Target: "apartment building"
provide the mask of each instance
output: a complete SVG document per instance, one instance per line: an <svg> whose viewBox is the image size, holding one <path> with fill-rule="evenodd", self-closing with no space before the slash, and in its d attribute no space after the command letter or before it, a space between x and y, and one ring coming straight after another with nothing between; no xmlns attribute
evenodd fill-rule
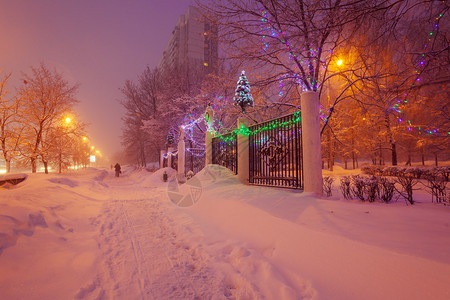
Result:
<svg viewBox="0 0 450 300"><path fill-rule="evenodd" d="M172 33L167 44L158 67L163 72L169 72L174 70L178 70L184 72L189 75L194 74L198 75L199 73L206 74L216 72L217 68L218 54L217 27L206 21L202 14L200 8L189 6L185 14L180 16Z"/></svg>

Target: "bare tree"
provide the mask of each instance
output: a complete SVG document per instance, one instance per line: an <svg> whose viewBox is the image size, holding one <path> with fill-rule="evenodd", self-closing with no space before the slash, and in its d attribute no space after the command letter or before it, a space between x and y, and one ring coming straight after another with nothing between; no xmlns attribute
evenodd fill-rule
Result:
<svg viewBox="0 0 450 300"><path fill-rule="evenodd" d="M41 153L43 153L44 166L50 164L57 167L59 173L62 173L62 170L70 165L76 164L81 156L78 152L83 141L82 137L86 135L86 124L79 121L79 117L73 112L65 112L55 119L57 120L54 125L46 130L42 138L42 142Z"/></svg>
<svg viewBox="0 0 450 300"><path fill-rule="evenodd" d="M37 67L31 67L31 72L28 74L24 74L23 79L24 84L19 88L19 95L24 103L24 121L26 125L26 132L25 136L23 154L30 159L32 172L36 172L37 168L37 160L40 155L45 165L45 172L48 174L46 154L42 147L45 134L58 123L58 118L65 112L71 110L74 104L78 102L75 97L79 85L70 85L58 71L50 71L43 63Z"/></svg>
<svg viewBox="0 0 450 300"><path fill-rule="evenodd" d="M18 150L21 133L23 127L19 121L19 117L21 105L19 97L9 96L9 91L7 87L8 81L11 77L11 73L8 73L0 78L0 150L2 151L3 157L6 163L6 171L8 174L11 170L11 160L14 158L15 154Z"/></svg>

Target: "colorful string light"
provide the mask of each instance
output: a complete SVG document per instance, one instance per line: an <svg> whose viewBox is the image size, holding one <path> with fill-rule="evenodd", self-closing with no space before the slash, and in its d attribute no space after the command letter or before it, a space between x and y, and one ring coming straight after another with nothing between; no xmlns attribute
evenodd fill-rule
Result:
<svg viewBox="0 0 450 300"><path fill-rule="evenodd" d="M267 51L269 44L268 38L276 39L284 45L286 49L288 54L288 58L295 61L297 65L305 65L304 69L308 70L309 74L314 74L314 68L313 64L319 61L320 49L315 49L311 43L302 49L308 53L306 61L302 59L297 56L295 47L290 43L285 34L281 29L276 29L269 19L268 16L268 12L263 9L261 11L261 21L260 30L261 40L263 47L263 51ZM311 77L311 76L304 78L297 75L301 81L299 83L304 90L317 90L318 86L318 81Z"/></svg>
<svg viewBox="0 0 450 300"><path fill-rule="evenodd" d="M424 46L424 51L419 57L416 63L415 77L412 82L410 89L414 88L416 84L421 81L420 77L428 65L429 62L427 54L430 50L429 46L432 42L433 39L436 39L439 26L440 19L443 17L445 12L441 6L439 14L435 18L435 23L433 27L433 31L429 32L427 42ZM450 135L450 132L445 132L438 129L432 129L417 125L412 125L411 120L407 120L406 123L407 129L411 131L416 128L419 132L419 133L424 132L428 134L437 135L441 135L445 136ZM408 102L407 99L408 93L403 93L403 99L398 99L396 103L392 107L393 110L400 114L404 114L406 106ZM396 116L400 124L405 122L402 117ZM446 1L441 1L444 3Z"/></svg>
<svg viewBox="0 0 450 300"><path fill-rule="evenodd" d="M248 136L256 134L273 129L287 127L293 124L297 123L301 121L301 113L302 112L298 111L293 114L294 118L288 121L280 122L278 119L270 122L265 126L252 131L250 128L246 127L242 124L240 128L234 130L229 133L221 135L217 135L222 141L226 141L235 140L239 134Z"/></svg>

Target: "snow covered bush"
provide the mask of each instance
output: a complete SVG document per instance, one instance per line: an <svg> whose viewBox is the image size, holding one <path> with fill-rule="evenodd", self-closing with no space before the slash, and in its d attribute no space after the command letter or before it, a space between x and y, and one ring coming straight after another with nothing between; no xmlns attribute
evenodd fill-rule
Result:
<svg viewBox="0 0 450 300"><path fill-rule="evenodd" d="M364 178L364 190L366 199L370 202L374 202L377 198L378 192L378 178L374 176L370 177L372 178Z"/></svg>
<svg viewBox="0 0 450 300"><path fill-rule="evenodd" d="M345 176L340 179L340 186L342 193L343 197L346 199L351 199L351 179L349 176Z"/></svg>
<svg viewBox="0 0 450 300"><path fill-rule="evenodd" d="M380 175L383 176L397 176L399 173L399 168L394 166L390 167L388 167L384 168Z"/></svg>
<svg viewBox="0 0 450 300"><path fill-rule="evenodd" d="M352 198L350 184L351 184L351 180L349 176L345 176L341 178L341 183L340 188L341 186L342 197L343 195L345 199L350 199Z"/></svg>
<svg viewBox="0 0 450 300"><path fill-rule="evenodd" d="M448 182L450 179L450 166L445 166L447 167L435 167L432 169L434 173L438 174L437 175L442 177L444 181Z"/></svg>
<svg viewBox="0 0 450 300"><path fill-rule="evenodd" d="M353 175L355 176L351 176L351 186L350 184L351 195L363 201L365 201L364 192L365 192L364 183L364 178L358 175Z"/></svg>
<svg viewBox="0 0 450 300"><path fill-rule="evenodd" d="M363 201L375 202L378 192L378 181L376 176L369 177L365 177L357 175L352 176L351 183L351 190L353 195Z"/></svg>
<svg viewBox="0 0 450 300"><path fill-rule="evenodd" d="M332 195L332 183L333 183L335 179L332 177L327 176L323 177L323 190L327 197L333 196Z"/></svg>
<svg viewBox="0 0 450 300"><path fill-rule="evenodd" d="M370 165L371 166L366 166L362 168L361 167L361 171L365 174L369 175L376 176L382 175L384 169L383 167Z"/></svg>
<svg viewBox="0 0 450 300"><path fill-rule="evenodd" d="M440 203L448 201L449 191L448 193L447 182L449 181L450 173L450 167L447 166L443 167L404 167L394 166L382 168L378 166L367 166L362 169L363 173L370 175L391 176L396 178L394 182L388 181L384 178L379 180L379 187L378 196L382 201L387 202L391 201L394 195L394 190L410 204L414 204L413 195L414 186L419 182L422 182L428 189L432 197L432 202ZM352 190L354 195L360 198L357 194L358 187L354 187ZM341 191L344 187L341 179ZM395 187L395 183L398 183L399 188ZM344 199L346 196L343 189Z"/></svg>
<svg viewBox="0 0 450 300"><path fill-rule="evenodd" d="M446 174L444 169L434 169L434 170L427 172L423 177L426 181L425 185L430 193L432 197L432 203L435 199L437 203L447 202L447 186L448 178Z"/></svg>
<svg viewBox="0 0 450 300"><path fill-rule="evenodd" d="M407 201L407 203L414 204L413 195L414 186L418 183L417 174L417 172L412 168L404 168L401 170L399 170L399 173L396 178L395 181L397 183L402 187L398 189L395 185L395 188L399 195Z"/></svg>
<svg viewBox="0 0 450 300"><path fill-rule="evenodd" d="M378 198L384 202L389 203L393 198L395 190L395 182L385 177L380 177L378 181Z"/></svg>
<svg viewBox="0 0 450 300"><path fill-rule="evenodd" d="M378 176L394 176L396 177L408 172L408 174L413 176L418 179L420 179L424 176L431 173L435 173L435 174L443 177L445 181L449 181L450 177L450 166L440 167L432 167L434 168L426 167L406 167L392 166L388 167L372 166L366 166L361 169L364 174Z"/></svg>
<svg viewBox="0 0 450 300"><path fill-rule="evenodd" d="M378 199L384 201L382 202L389 203L393 199L394 193L394 181L383 177L373 176L369 177L357 175L351 176L345 176L341 178L340 183L340 187L343 197L347 199L357 198L363 201L375 202Z"/></svg>

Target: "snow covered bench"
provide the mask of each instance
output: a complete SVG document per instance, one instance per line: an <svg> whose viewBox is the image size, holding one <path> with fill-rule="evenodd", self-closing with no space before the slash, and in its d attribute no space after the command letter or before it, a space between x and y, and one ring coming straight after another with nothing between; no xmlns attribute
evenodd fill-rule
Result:
<svg viewBox="0 0 450 300"><path fill-rule="evenodd" d="M8 183L15 185L25 180L28 176L28 175L21 173L17 174L13 174L1 175L0 178L0 188Z"/></svg>

